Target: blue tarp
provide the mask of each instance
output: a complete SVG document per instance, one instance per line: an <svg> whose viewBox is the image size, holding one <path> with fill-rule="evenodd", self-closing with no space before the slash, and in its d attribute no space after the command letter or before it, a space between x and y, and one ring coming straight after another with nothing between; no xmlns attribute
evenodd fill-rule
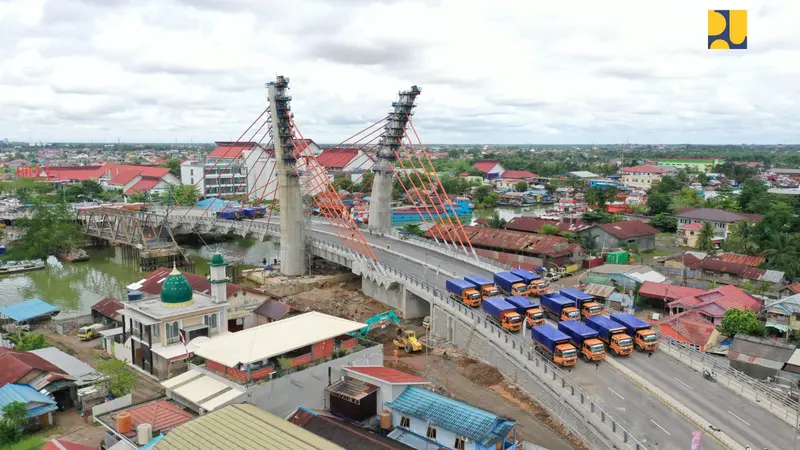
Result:
<svg viewBox="0 0 800 450"><path fill-rule="evenodd" d="M200 208L209 209L213 211L219 211L228 208L241 208L242 205L240 203L233 201L229 201L217 198L207 198L209 199L201 200L195 205Z"/></svg>
<svg viewBox="0 0 800 450"><path fill-rule="evenodd" d="M1 307L0 308L0 314L1 314L17 322L23 322L38 317L50 314L58 311L58 308L39 299L32 299L23 302Z"/></svg>

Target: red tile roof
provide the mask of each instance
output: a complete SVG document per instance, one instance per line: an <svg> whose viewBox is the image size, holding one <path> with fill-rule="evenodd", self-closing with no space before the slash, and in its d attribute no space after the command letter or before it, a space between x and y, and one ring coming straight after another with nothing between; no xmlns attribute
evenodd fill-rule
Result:
<svg viewBox="0 0 800 450"><path fill-rule="evenodd" d="M221 141L216 143L217 147L211 152L210 152L208 156L214 158L225 158L232 159L239 158L245 150L249 150L258 145L256 142L225 142Z"/></svg>
<svg viewBox="0 0 800 450"><path fill-rule="evenodd" d="M627 221L595 225L597 226L618 239L629 239L658 234L660 231L646 223L639 220L631 220Z"/></svg>
<svg viewBox="0 0 800 450"><path fill-rule="evenodd" d="M689 224L683 225L682 225L678 228L684 229L695 230L699 230L702 228L702 224L703 223L697 222Z"/></svg>
<svg viewBox="0 0 800 450"><path fill-rule="evenodd" d="M41 357L33 353L26 352L0 347L0 386L10 383L16 383L33 370L37 370L52 374L52 381L59 379L72 379L66 373L56 366L50 363Z"/></svg>
<svg viewBox="0 0 800 450"><path fill-rule="evenodd" d="M138 176L156 178L160 179L165 176L170 172L169 168L149 166L131 165L125 165L119 164L107 169L107 173L109 173L110 177L108 184L118 186L123 186L131 181Z"/></svg>
<svg viewBox="0 0 800 450"><path fill-rule="evenodd" d="M63 440L57 439L53 439L44 445L40 450L97 450L98 447L87 446L70 442Z"/></svg>
<svg viewBox="0 0 800 450"><path fill-rule="evenodd" d="M118 311L124 308L123 303L119 300L115 298L107 297L94 304L91 308L92 311L95 311L104 316L110 318L114 318L118 315Z"/></svg>
<svg viewBox="0 0 800 450"><path fill-rule="evenodd" d="M649 281L645 281L639 289L638 294L649 298L660 299L669 301L673 301L683 297L698 295L704 293L704 290L690 287L678 286L668 284Z"/></svg>
<svg viewBox="0 0 800 450"><path fill-rule="evenodd" d="M579 244L573 243L562 237L536 234L500 229L470 226L463 226L464 231L457 235L463 236L465 232L473 246L501 250L511 250L515 253L534 255L540 255L548 257L559 257L582 251L583 249ZM454 227L435 223L424 235L428 237L436 236L449 242L455 239L456 232L451 231Z"/></svg>
<svg viewBox="0 0 800 450"><path fill-rule="evenodd" d="M350 161L358 155L359 149L337 148L331 148L323 150L316 158L319 164L328 169L342 169L348 165Z"/></svg>
<svg viewBox="0 0 800 450"><path fill-rule="evenodd" d="M391 384L416 384L421 383L430 384L429 380L419 377L391 368L380 366L354 366L350 367L345 367L345 370L361 374L372 378L381 380Z"/></svg>
<svg viewBox="0 0 800 450"><path fill-rule="evenodd" d="M800 293L800 282L796 282L787 286L787 288L796 294Z"/></svg>
<svg viewBox="0 0 800 450"><path fill-rule="evenodd" d="M103 165L93 165L91 166L49 166L43 168L49 181L74 181L97 180L103 175Z"/></svg>
<svg viewBox="0 0 800 450"><path fill-rule="evenodd" d="M499 162L496 160L482 160L477 162L472 166L485 174L489 173L489 171L495 167Z"/></svg>
<svg viewBox="0 0 800 450"><path fill-rule="evenodd" d="M161 178L149 177L142 177L141 180L136 183L124 192L125 194L142 193L146 192L158 185L161 181Z"/></svg>
<svg viewBox="0 0 800 450"><path fill-rule="evenodd" d="M653 166L647 165L642 165L638 166L626 167L621 170L627 173L647 173L662 174L666 174L668 171Z"/></svg>
<svg viewBox="0 0 800 450"><path fill-rule="evenodd" d="M745 255L733 253L725 253L718 258L724 261L742 264L752 267L757 267L765 262L766 258L762 256L755 256Z"/></svg>
<svg viewBox="0 0 800 450"><path fill-rule="evenodd" d="M686 311L679 314L669 316L660 322L656 322L655 326L663 333L678 340L703 347L707 344L716 327L698 311Z"/></svg>
<svg viewBox="0 0 800 450"><path fill-rule="evenodd" d="M536 178L538 176L532 172L526 171L512 170L508 170L503 172L501 178L504 179L518 179L520 180L532 178Z"/></svg>
<svg viewBox="0 0 800 450"><path fill-rule="evenodd" d="M705 308L707 313L721 317L729 309L749 310L758 312L762 306L762 302L744 291L735 286L727 285L712 289L696 295L689 295L668 303L666 307L680 306L694 310L701 307ZM717 305L721 308L710 310L706 305L713 303Z"/></svg>
<svg viewBox="0 0 800 450"><path fill-rule="evenodd" d="M158 433L165 433L173 428L196 418L195 414L188 412L168 401L164 400L159 400L152 402L117 411L112 414L112 419L116 420L117 416L123 412L127 412L131 414L132 418L132 431L126 435L131 436L136 434L137 425L144 423L151 423L154 436Z"/></svg>
<svg viewBox="0 0 800 450"><path fill-rule="evenodd" d="M147 294L156 295L160 295L163 284L162 280L166 278L172 270L171 268L161 267L150 273L145 276L146 280L138 290ZM211 290L211 283L205 277L187 272L182 272L194 291L206 294L210 294ZM243 289L240 285L231 283L226 283L226 294L228 298L239 292Z"/></svg>
<svg viewBox="0 0 800 450"><path fill-rule="evenodd" d="M543 219L532 216L517 216L512 219L503 227L508 230L535 233L539 231L546 224L557 225L559 233L568 232L577 233L592 226L585 223L580 219L573 223L566 221L562 221L550 219Z"/></svg>

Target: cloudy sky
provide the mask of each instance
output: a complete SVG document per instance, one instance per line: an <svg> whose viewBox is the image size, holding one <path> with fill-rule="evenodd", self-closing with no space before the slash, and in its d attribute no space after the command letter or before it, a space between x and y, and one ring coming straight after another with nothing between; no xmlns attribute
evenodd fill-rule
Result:
<svg viewBox="0 0 800 450"><path fill-rule="evenodd" d="M678 0L667 2L568 0L555 1L491 0L0 0L0 136L15 140L67 141L200 142L236 139L266 106L265 82L280 74L290 77L295 117L302 134L321 143L336 143L382 117L399 91L417 83L422 89L414 122L425 143L677 143L800 143L800 34L795 31L800 5L797 0ZM707 47L707 9L722 8L749 10L748 51L709 51Z"/></svg>

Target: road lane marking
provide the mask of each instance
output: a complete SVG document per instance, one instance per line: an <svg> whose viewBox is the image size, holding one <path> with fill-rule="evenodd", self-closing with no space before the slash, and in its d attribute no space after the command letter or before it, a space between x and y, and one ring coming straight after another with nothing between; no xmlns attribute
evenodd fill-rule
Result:
<svg viewBox="0 0 800 450"><path fill-rule="evenodd" d="M675 377L672 378L676 380L676 381L683 385L687 388L691 390L693 390L693 388L680 380Z"/></svg>
<svg viewBox="0 0 800 450"><path fill-rule="evenodd" d="M658 423L651 419L650 421L659 428L667 434L667 435L671 436L671 433L670 433L660 425Z"/></svg>
<svg viewBox="0 0 800 450"><path fill-rule="evenodd" d="M620 399L624 400L626 399L610 387L608 387L608 391L609 390L620 398Z"/></svg>
<svg viewBox="0 0 800 450"><path fill-rule="evenodd" d="M750 424L732 412L730 411L727 412L737 419L745 424L746 424L749 428Z"/></svg>

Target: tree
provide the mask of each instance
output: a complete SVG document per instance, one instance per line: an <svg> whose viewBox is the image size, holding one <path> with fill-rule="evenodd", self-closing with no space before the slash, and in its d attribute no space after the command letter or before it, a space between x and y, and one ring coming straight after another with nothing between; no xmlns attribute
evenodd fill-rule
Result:
<svg viewBox="0 0 800 450"><path fill-rule="evenodd" d="M746 311L733 308L726 311L720 327L720 331L727 336L734 336L737 334L743 334L760 337L765 334L765 325L759 321L755 312L747 310Z"/></svg>
<svg viewBox="0 0 800 450"><path fill-rule="evenodd" d="M470 176L479 176L483 177L484 174L478 169L474 167L472 167L467 170L467 174Z"/></svg>
<svg viewBox="0 0 800 450"><path fill-rule="evenodd" d="M40 333L26 333L21 336L15 343L17 350L22 351L30 351L48 347L51 347L46 341L44 336Z"/></svg>
<svg viewBox="0 0 800 450"><path fill-rule="evenodd" d="M520 181L515 184L515 190L518 192L523 192L527 191L528 187L528 183L524 181Z"/></svg>
<svg viewBox="0 0 800 450"><path fill-rule="evenodd" d="M113 397L118 398L130 393L136 381L136 376L123 360L109 359L101 362L98 366L99 371L109 378L98 383L107 383L109 392Z"/></svg>
<svg viewBox="0 0 800 450"><path fill-rule="evenodd" d="M507 222L504 218L501 218L498 211L493 212L493 216L488 219L487 224L488 227L496 229L500 229L504 228Z"/></svg>
<svg viewBox="0 0 800 450"><path fill-rule="evenodd" d="M768 194L768 188L762 181L754 179L748 179L742 184L742 188L738 198L742 210L748 212L756 212L763 209L763 205L758 205L758 199L762 197L763 195Z"/></svg>
<svg viewBox="0 0 800 450"><path fill-rule="evenodd" d="M683 188L673 198L670 204L670 209L676 211L685 208L697 208L702 206L704 202L703 198L699 194L696 190L689 188Z"/></svg>
<svg viewBox="0 0 800 450"><path fill-rule="evenodd" d="M179 178L181 177L180 171L181 161L178 159L171 159L166 162L165 166L170 169L170 173Z"/></svg>
<svg viewBox="0 0 800 450"><path fill-rule="evenodd" d="M709 222L704 222L700 230L699 237L697 241L697 248L702 251L709 251L714 249L714 244L713 239L715 230L713 223Z"/></svg>
<svg viewBox="0 0 800 450"><path fill-rule="evenodd" d="M420 224L414 223L406 223L408 224L404 224L401 228L401 231L404 231L416 236L422 236L423 232L420 227Z"/></svg>
<svg viewBox="0 0 800 450"><path fill-rule="evenodd" d="M21 428L25 421L27 411L25 403L18 401L14 401L3 406L0 421L0 448L4 448L18 442L22 436Z"/></svg>
<svg viewBox="0 0 800 450"><path fill-rule="evenodd" d="M540 229L538 231L539 234L546 235L557 235L559 230L557 226L552 224L547 223L542 225Z"/></svg>
<svg viewBox="0 0 800 450"><path fill-rule="evenodd" d="M185 206L192 206L196 204L200 195L196 185L171 185L168 192L167 201L168 205Z"/></svg>
<svg viewBox="0 0 800 450"><path fill-rule="evenodd" d="M64 203L47 204L36 199L31 209L32 215L28 218L22 218L18 220L19 227L23 229L24 233L18 241L14 242L9 253L9 258L21 259L44 258L53 253L80 246L83 242L83 237L76 224L74 212Z"/></svg>
<svg viewBox="0 0 800 450"><path fill-rule="evenodd" d="M665 213L660 213L651 218L650 223L653 227L657 228L663 232L675 232L677 228L678 221L676 216L671 214Z"/></svg>
<svg viewBox="0 0 800 450"><path fill-rule="evenodd" d="M486 197L491 193L490 187L486 185L482 185L475 188L473 192L473 200L476 205L483 202Z"/></svg>

